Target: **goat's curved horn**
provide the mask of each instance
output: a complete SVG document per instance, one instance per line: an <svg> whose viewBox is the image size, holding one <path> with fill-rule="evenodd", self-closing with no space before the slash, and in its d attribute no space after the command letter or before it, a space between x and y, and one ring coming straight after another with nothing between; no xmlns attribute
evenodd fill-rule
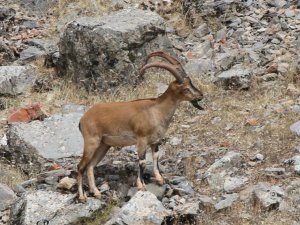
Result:
<svg viewBox="0 0 300 225"><path fill-rule="evenodd" d="M154 63L149 63L143 66L140 70L140 75L143 75L146 69L150 68L151 67L157 67L165 69L172 73L172 74L176 79L179 83L183 83L184 78L182 74L181 68L176 65L172 65L160 62L152 62Z"/></svg>
<svg viewBox="0 0 300 225"><path fill-rule="evenodd" d="M153 52L148 55L146 59L146 65L151 57L155 57L156 56L161 57L165 59L170 63L173 65L175 65L179 67L180 67L181 73L185 78L187 75L182 66L180 62L174 57L162 51L155 51L157 52Z"/></svg>

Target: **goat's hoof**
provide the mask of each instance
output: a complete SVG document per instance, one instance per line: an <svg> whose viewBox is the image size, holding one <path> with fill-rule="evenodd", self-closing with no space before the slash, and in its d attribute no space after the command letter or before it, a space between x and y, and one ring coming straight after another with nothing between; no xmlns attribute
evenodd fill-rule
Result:
<svg viewBox="0 0 300 225"><path fill-rule="evenodd" d="M95 198L100 200L101 198L101 193L97 194L94 194L94 196Z"/></svg>
<svg viewBox="0 0 300 225"><path fill-rule="evenodd" d="M161 186L162 185L166 182L165 181L162 177L161 179L156 179L157 184Z"/></svg>
<svg viewBox="0 0 300 225"><path fill-rule="evenodd" d="M86 203L87 202L87 198L85 197L79 197L78 199L79 203Z"/></svg>

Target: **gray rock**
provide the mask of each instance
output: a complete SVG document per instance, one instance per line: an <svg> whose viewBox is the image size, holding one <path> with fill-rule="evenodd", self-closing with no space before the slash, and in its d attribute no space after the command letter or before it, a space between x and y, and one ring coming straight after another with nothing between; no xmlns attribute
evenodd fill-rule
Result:
<svg viewBox="0 0 300 225"><path fill-rule="evenodd" d="M170 181L171 186L174 190L177 193L182 196L185 195L193 195L195 192L191 184L187 179L186 177L180 176L175 176L171 178L170 179L169 183Z"/></svg>
<svg viewBox="0 0 300 225"><path fill-rule="evenodd" d="M146 55L155 50L167 50L171 51L171 44L165 34L165 24L163 19L157 14L153 12L130 8L122 10L107 16L99 17L85 17L79 18L68 24L63 36L59 42L60 56L59 70L60 74L73 78L77 82L83 82L87 88L97 88L103 91L119 85L130 84L135 84L140 78L138 75L138 69L144 62Z"/></svg>
<svg viewBox="0 0 300 225"><path fill-rule="evenodd" d="M228 70L232 65L236 63L236 59L238 52L239 51L230 51L230 52L218 54L216 57L216 64L223 70Z"/></svg>
<svg viewBox="0 0 300 225"><path fill-rule="evenodd" d="M46 52L34 46L29 46L28 48L24 50L20 53L20 57L18 61L20 64L24 64L32 61L36 59L41 56L46 55Z"/></svg>
<svg viewBox="0 0 300 225"><path fill-rule="evenodd" d="M140 191L133 196L127 204L123 206L118 214L112 219L107 222L106 225L111 225L116 224L121 225L130 224L134 225L143 224L151 224L156 225L154 224L160 225L163 221L166 216L170 215L170 211L165 208L162 204L155 196L155 195L147 191L146 192Z"/></svg>
<svg viewBox="0 0 300 225"><path fill-rule="evenodd" d="M101 209L105 206L100 200L93 198L88 198L87 203L83 204L75 204L76 194L61 194L57 192L49 191L37 190L39 191L29 192L25 193L16 203L12 208L11 216L12 220L12 224L16 224L29 225L36 224L40 221L49 221L49 224L69 224L73 223L81 217L87 217L97 210Z"/></svg>
<svg viewBox="0 0 300 225"><path fill-rule="evenodd" d="M83 142L82 137L78 128L78 124L83 112L74 112L66 114L56 114L42 121L34 121L30 123L21 123L12 125L9 129L8 134L7 134L11 149L10 153L12 158L25 170L29 170L34 169L39 171L43 169L45 165L45 162L54 160L59 163L61 162L66 163L68 159L82 155L83 147ZM73 159L70 163L74 163Z"/></svg>
<svg viewBox="0 0 300 225"><path fill-rule="evenodd" d="M260 205L264 208L269 208L274 209L278 208L280 203L282 200L283 190L279 187L275 186L271 186L269 183L263 182L261 182L254 186L254 194L256 198L257 198Z"/></svg>
<svg viewBox="0 0 300 225"><path fill-rule="evenodd" d="M154 183L150 183L146 185L146 190L150 192L156 196L159 200L163 200L161 199L163 198L167 188L167 185L166 184L161 186Z"/></svg>
<svg viewBox="0 0 300 225"><path fill-rule="evenodd" d="M207 180L210 187L211 188L216 191L220 191L223 190L224 186L225 179L228 177L228 173L231 172L234 167L239 167L241 163L241 154L233 151L230 151L225 154L222 158L214 162L208 169L205 173L204 176Z"/></svg>
<svg viewBox="0 0 300 225"><path fill-rule="evenodd" d="M193 35L198 38L201 38L207 35L208 33L209 35L209 30L207 24L205 23L201 24L200 26L194 30Z"/></svg>
<svg viewBox="0 0 300 225"><path fill-rule="evenodd" d="M192 216L198 215L200 207L199 209L199 202L190 202L186 203L177 205L174 209L177 215L183 216L190 215L194 215Z"/></svg>
<svg viewBox="0 0 300 225"><path fill-rule="evenodd" d="M170 143L172 146L176 146L180 144L181 144L182 140L182 138L180 137L173 137L172 139L171 137Z"/></svg>
<svg viewBox="0 0 300 225"><path fill-rule="evenodd" d="M242 68L244 67L239 64L226 71L221 72L216 78L213 83L220 85L226 89L248 89L250 86L251 78L252 74L252 70L248 67Z"/></svg>
<svg viewBox="0 0 300 225"><path fill-rule="evenodd" d="M0 211L2 211L8 209L14 202L17 198L15 194L7 185L3 184L0 183L0 200L1 198L0 205Z"/></svg>
<svg viewBox="0 0 300 225"><path fill-rule="evenodd" d="M58 3L58 0L49 0L45 1L35 0L17 0L20 4L28 10L35 13L35 14L42 15L47 15L48 10L49 10Z"/></svg>
<svg viewBox="0 0 300 225"><path fill-rule="evenodd" d="M295 173L298 175L300 175L300 165L295 165L294 168Z"/></svg>
<svg viewBox="0 0 300 225"><path fill-rule="evenodd" d="M187 74L194 75L200 75L210 73L208 72L212 71L212 64L210 59L203 59L199 58L201 59L193 59L187 62L184 66L184 68L187 73Z"/></svg>
<svg viewBox="0 0 300 225"><path fill-rule="evenodd" d="M288 3L284 0L275 0L275 6L279 8L280 8L286 5Z"/></svg>
<svg viewBox="0 0 300 225"><path fill-rule="evenodd" d="M298 121L296 122L290 126L290 130L298 136L300 136L300 121Z"/></svg>
<svg viewBox="0 0 300 225"><path fill-rule="evenodd" d="M224 190L228 193L236 192L239 189L248 181L248 178L244 177L226 177L224 184Z"/></svg>
<svg viewBox="0 0 300 225"><path fill-rule="evenodd" d="M241 154L237 152L232 151L228 151L223 157L212 164L206 172L206 175L210 174L208 173L213 173L219 170L220 169L222 170L230 168L237 166L239 166L241 163Z"/></svg>
<svg viewBox="0 0 300 225"><path fill-rule="evenodd" d="M168 87L169 86L163 83L159 83L158 86L157 91L158 95L159 95L163 94L167 89Z"/></svg>
<svg viewBox="0 0 300 225"><path fill-rule="evenodd" d="M24 92L24 91L32 86L35 80L36 76L35 71L33 67L27 66L1 66L0 69L0 95L14 95L12 96L18 95Z"/></svg>
<svg viewBox="0 0 300 225"><path fill-rule="evenodd" d="M265 173L268 175L280 176L285 174L285 168L279 167L269 167L265 169Z"/></svg>
<svg viewBox="0 0 300 225"><path fill-rule="evenodd" d="M227 194L223 196L224 198L224 199L220 201L214 206L216 210L221 210L225 208L231 207L234 202L238 199L239 195L236 193L232 193L234 194Z"/></svg>
<svg viewBox="0 0 300 225"><path fill-rule="evenodd" d="M258 153L250 159L253 161L263 161L264 159L264 155L263 155L259 153Z"/></svg>

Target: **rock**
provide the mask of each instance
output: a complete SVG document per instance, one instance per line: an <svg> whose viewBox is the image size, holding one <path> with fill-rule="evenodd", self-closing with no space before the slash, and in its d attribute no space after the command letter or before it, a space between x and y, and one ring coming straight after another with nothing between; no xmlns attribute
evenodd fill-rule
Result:
<svg viewBox="0 0 300 225"><path fill-rule="evenodd" d="M276 168L278 167L269 167L265 169L266 174L269 175L273 175L271 174L276 175L283 175L285 172L285 168L280 167Z"/></svg>
<svg viewBox="0 0 300 225"><path fill-rule="evenodd" d="M231 207L234 202L238 199L239 195L236 193L232 193L234 194L227 194L223 196L224 198L224 199L220 201L214 206L216 210L221 210L225 208Z"/></svg>
<svg viewBox="0 0 300 225"><path fill-rule="evenodd" d="M263 155L259 153L258 153L250 159L253 161L263 161L264 159L264 155Z"/></svg>
<svg viewBox="0 0 300 225"><path fill-rule="evenodd" d="M40 221L49 221L49 224L70 224L75 222L81 217L87 217L97 210L101 209L105 206L100 200L93 198L88 198L86 204L75 204L76 194L61 194L57 192L49 191L37 190L39 191L33 191L23 194L21 198L16 202L12 208L11 216L11 220L12 224L16 224L29 225L41 223Z"/></svg>
<svg viewBox="0 0 300 225"><path fill-rule="evenodd" d="M134 225L143 224L151 224L156 225L154 224L161 225L164 220L166 216L170 215L170 211L165 208L159 200L155 196L155 195L147 191L146 192L140 191L133 196L127 204L123 206L118 214L112 219L107 222L106 225L118 224L121 225L130 224Z"/></svg>
<svg viewBox="0 0 300 225"><path fill-rule="evenodd" d="M192 187L192 186L189 181L188 181L186 177L180 176L173 176L175 177L171 177L169 183L170 181L171 187L175 190L173 191L181 196L186 195L193 195L195 192Z"/></svg>
<svg viewBox="0 0 300 225"><path fill-rule="evenodd" d="M237 152L231 151L229 151L220 159L216 161L216 162L212 164L206 172L206 174L212 173L218 170L219 169L223 170L224 169L233 168L231 167L239 166L241 163L241 154Z"/></svg>
<svg viewBox="0 0 300 225"><path fill-rule="evenodd" d="M46 54L45 51L41 50L38 48L33 46L29 46L28 48L24 50L20 53L20 57L18 61L21 64L25 64L30 62L36 59L41 56Z"/></svg>
<svg viewBox="0 0 300 225"><path fill-rule="evenodd" d="M300 175L300 165L295 165L294 168L295 173L298 175Z"/></svg>
<svg viewBox="0 0 300 225"><path fill-rule="evenodd" d="M161 186L153 183L150 183L146 185L146 190L150 192L156 196L159 200L162 200L167 189L167 185L166 184Z"/></svg>
<svg viewBox="0 0 300 225"><path fill-rule="evenodd" d="M6 185L0 183L0 200L1 198L0 205L0 211L2 211L7 209L14 203L17 198L13 191Z"/></svg>
<svg viewBox="0 0 300 225"><path fill-rule="evenodd" d="M30 123L25 123L15 124L10 127L7 134L11 149L9 153L11 158L15 160L23 169L28 171L32 169L40 171L47 165L46 162L55 160L60 164L65 163L73 157L80 156L82 155L83 147L83 142L82 137L78 128L78 124L83 112L71 112L73 113L61 114L56 114L42 121L34 121ZM70 163L74 163L73 159Z"/></svg>
<svg viewBox="0 0 300 225"><path fill-rule="evenodd" d="M224 184L224 190L228 193L236 192L239 189L248 181L248 178L244 177L226 177Z"/></svg>
<svg viewBox="0 0 300 225"><path fill-rule="evenodd" d="M106 192L110 190L110 186L109 186L108 182L105 182L100 186L99 191L102 193Z"/></svg>
<svg viewBox="0 0 300 225"><path fill-rule="evenodd" d="M290 130L298 136L300 136L300 121L298 121L296 122L290 126Z"/></svg>
<svg viewBox="0 0 300 225"><path fill-rule="evenodd" d="M181 216L191 215L196 216L194 215L198 215L199 211L199 202L189 202L187 203L182 204L184 205L179 205L174 208L176 209L174 209L177 214Z"/></svg>
<svg viewBox="0 0 300 225"><path fill-rule="evenodd" d="M157 91L158 95L161 95L162 94L167 90L168 86L168 85L161 83L159 83L158 86Z"/></svg>
<svg viewBox="0 0 300 225"><path fill-rule="evenodd" d="M181 144L182 140L182 138L180 137L173 137L170 141L170 143L172 146L176 146L180 144Z"/></svg>
<svg viewBox="0 0 300 225"><path fill-rule="evenodd" d="M171 51L171 45L165 34L165 24L163 19L157 14L153 12L130 8L122 10L107 16L99 17L85 17L79 18L69 24L65 30L64 34L59 43L60 54L59 73L72 78L77 82L82 82L90 89L92 86L98 90L104 91L119 85L130 84L134 84L139 80L138 70L143 63L146 56L151 52L158 49Z"/></svg>
<svg viewBox="0 0 300 225"><path fill-rule="evenodd" d="M38 103L35 103L31 104L21 108L14 111L10 114L9 115L7 119L8 124L23 122L27 122L27 123L33 120L43 120L46 116L42 110L41 109L41 105Z"/></svg>
<svg viewBox="0 0 300 225"><path fill-rule="evenodd" d="M199 203L201 208L210 208L213 204L214 206L214 202L209 196L203 195L199 195L198 199L199 199L200 202Z"/></svg>
<svg viewBox="0 0 300 225"><path fill-rule="evenodd" d="M22 93L32 86L36 77L35 70L30 66L1 66L0 69L0 95L10 95L14 96L18 95Z"/></svg>
<svg viewBox="0 0 300 225"><path fill-rule="evenodd" d="M73 188L77 183L77 180L73 178L65 177L63 178L59 181L59 182L57 186L57 188L69 190Z"/></svg>
<svg viewBox="0 0 300 225"><path fill-rule="evenodd" d="M58 0L49 0L45 1L35 0L18 0L19 4L24 7L28 10L30 11L34 11L35 14L40 15L44 15L46 16L48 11L57 4L58 4Z"/></svg>
<svg viewBox="0 0 300 225"><path fill-rule="evenodd" d="M234 66L230 69L226 71L221 72L216 78L214 82L216 84L220 85L226 89L248 89L250 86L250 79L252 75L252 70L248 68L243 68L239 64Z"/></svg>
<svg viewBox="0 0 300 225"><path fill-rule="evenodd" d="M210 59L203 59L199 58L201 59L193 59L187 62L184 66L184 68L187 73L187 74L194 75L198 75L198 76L203 74L204 75L212 71L212 64Z"/></svg>
<svg viewBox="0 0 300 225"><path fill-rule="evenodd" d="M214 162L208 169L205 173L204 176L207 180L211 188L216 191L220 191L223 190L225 180L228 175L229 171L230 173L234 167L239 167L241 163L241 154L233 151L230 151L225 154L222 158Z"/></svg>
<svg viewBox="0 0 300 225"><path fill-rule="evenodd" d="M258 202L263 208L268 209L274 209L278 208L281 201L282 201L282 197L284 193L282 189L280 187L276 186L272 186L268 183L264 182L259 182L256 186L255 184L254 191L255 197L257 198Z"/></svg>
<svg viewBox="0 0 300 225"><path fill-rule="evenodd" d="M209 35L209 30L207 24L205 23L201 24L200 26L194 30L193 35L198 38L201 38L207 35L208 33Z"/></svg>

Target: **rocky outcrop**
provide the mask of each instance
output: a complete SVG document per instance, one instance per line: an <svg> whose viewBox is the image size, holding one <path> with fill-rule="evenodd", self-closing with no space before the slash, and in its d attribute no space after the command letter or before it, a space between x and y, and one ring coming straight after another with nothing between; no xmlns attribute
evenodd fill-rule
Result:
<svg viewBox="0 0 300 225"><path fill-rule="evenodd" d="M76 194L61 194L57 192L49 191L38 190L25 193L22 196L13 207L11 213L11 224L20 224L24 225L41 224L46 224L47 220L49 224L71 224L76 221L81 217L87 217L97 210L101 209L105 206L104 203L97 199L93 198L88 198L87 203L83 204L75 204L76 198Z"/></svg>
<svg viewBox="0 0 300 225"><path fill-rule="evenodd" d="M2 211L8 208L13 204L16 199L16 195L14 193L9 187L5 185L0 183L0 200L1 198L0 205L0 211Z"/></svg>
<svg viewBox="0 0 300 225"><path fill-rule="evenodd" d="M59 43L60 57L60 64L59 68L60 74L71 78L78 83L83 82L88 89L95 88L99 90L104 91L119 85L130 84L134 84L139 80L138 70L143 63L146 55L155 50L165 50L170 51L171 45L165 35L165 24L163 19L157 13L135 9L125 9L116 13L107 16L99 17L86 17L80 18L70 23L67 27Z"/></svg>
<svg viewBox="0 0 300 225"><path fill-rule="evenodd" d="M33 121L30 123L20 123L10 126L7 134L10 151L9 152L10 158L14 160L24 169L28 171L33 169L38 171L42 170L47 166L46 162L54 161L58 162L62 161L66 163L68 158L71 159L72 157L81 156L83 149L83 141L78 126L80 118L84 112L80 110L79 111L56 114L42 121Z"/></svg>
<svg viewBox="0 0 300 225"><path fill-rule="evenodd" d="M143 224L153 224L161 225L164 220L164 218L170 215L170 211L165 208L162 204L155 196L155 195L150 192L146 192L138 191L131 199L120 211L116 217L106 223L106 225L120 224L121 225L130 224L134 225Z"/></svg>
<svg viewBox="0 0 300 225"><path fill-rule="evenodd" d="M0 69L0 95L13 95L11 96L19 95L32 86L35 80L36 76L34 68L30 66L1 66Z"/></svg>

